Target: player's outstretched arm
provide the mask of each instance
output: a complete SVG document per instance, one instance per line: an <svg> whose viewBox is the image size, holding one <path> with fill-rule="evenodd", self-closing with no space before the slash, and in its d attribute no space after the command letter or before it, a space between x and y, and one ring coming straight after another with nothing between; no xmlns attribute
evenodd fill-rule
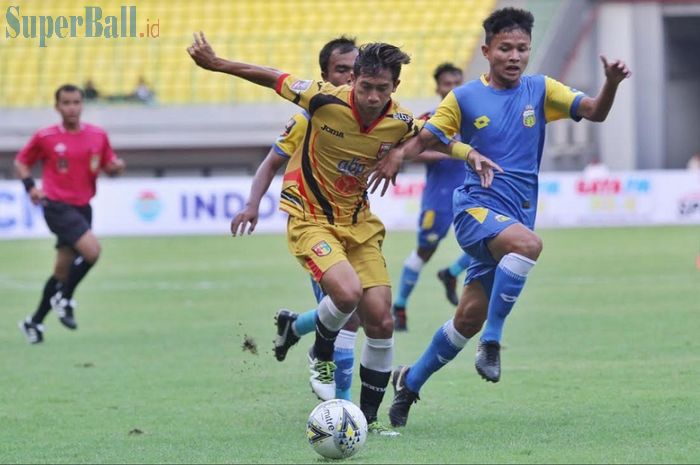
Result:
<svg viewBox="0 0 700 465"><path fill-rule="evenodd" d="M231 232L233 236L242 235L245 233L252 234L257 224L259 217L259 206L262 198L267 191L276 173L286 160L271 149L268 154L259 167L253 178L248 200L243 210L236 214L231 223Z"/></svg>
<svg viewBox="0 0 700 465"><path fill-rule="evenodd" d="M496 171L503 172L502 167L467 144L452 140L447 146L430 131L422 129L417 136L413 137L401 145L393 149L381 160L377 163L368 180L368 190L373 194L382 182L381 196L385 194L390 184L395 184L396 175L404 159L416 159L421 153L428 149L438 150L443 153L449 154L451 158L465 160L480 177L482 186L488 188L492 183Z"/></svg>
<svg viewBox="0 0 700 465"><path fill-rule="evenodd" d="M413 159L427 148L431 143L430 139L435 137L426 130L421 130L416 137L412 137L402 144L390 150L388 154L377 163L371 173L368 179L368 190L373 194L379 186L382 185L381 195L385 195L390 183L395 185L395 178L402 164L404 159Z"/></svg>
<svg viewBox="0 0 700 465"><path fill-rule="evenodd" d="M194 41L187 49L188 53L197 65L207 70L229 74L238 77L242 78L256 84L274 89L278 79L282 72L275 69L258 65L239 62L230 61L217 56L212 47L208 42L203 32L199 32L199 36L193 33Z"/></svg>
<svg viewBox="0 0 700 465"><path fill-rule="evenodd" d="M612 106L619 84L625 79L630 77L632 73L624 62L618 59L610 63L604 55L600 56L604 69L606 80L600 92L595 98L585 97L581 102L577 111L578 115L588 120L596 122L601 122L605 120Z"/></svg>

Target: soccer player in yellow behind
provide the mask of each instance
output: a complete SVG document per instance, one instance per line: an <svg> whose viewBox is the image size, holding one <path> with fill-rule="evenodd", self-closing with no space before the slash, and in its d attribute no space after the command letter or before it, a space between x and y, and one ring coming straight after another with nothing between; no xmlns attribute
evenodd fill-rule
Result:
<svg viewBox="0 0 700 465"><path fill-rule="evenodd" d="M276 173L292 156L301 158L301 150L296 150L302 145L307 131L310 114L305 110L296 114L288 121L283 134L279 136L267 155L258 168L252 180L249 198L244 209L237 213L231 223L231 231L234 236L253 232L258 220L260 202L267 191ZM325 43L319 54L319 63L322 79L336 86L340 86L351 83L351 74L358 51L354 38L342 36ZM333 360L336 365L335 377L337 398L349 400L354 361L354 351L359 319L356 311L339 333L336 339ZM278 361L284 361L288 351L304 335L315 331L316 308L300 314L281 308L275 316L277 334L274 343L274 353ZM311 275L312 286L317 302L321 301L326 295ZM289 162L286 172L292 172L299 166L298 162Z"/></svg>
<svg viewBox="0 0 700 465"><path fill-rule="evenodd" d="M229 74L275 90L281 96L307 110L311 117L301 150L301 157L290 158L298 165L288 167L283 186L281 208L289 214L287 236L290 251L322 286L326 294L317 307L316 337L312 352L311 388L322 400L335 397L333 345L338 332L357 308L366 336L360 364L361 391L360 406L372 432L388 435L397 435L378 422L377 413L389 381L393 362L393 329L390 282L381 248L385 233L383 223L370 212L366 191L368 175L380 159L393 147L418 133L411 113L392 101L391 96L399 84L400 67L411 59L398 48L384 42L363 45L353 67L352 85L336 87L316 80L302 80L268 67L226 60L218 57L201 32L187 50L195 63L204 69ZM458 147L452 143L454 156L465 157L471 147Z"/></svg>

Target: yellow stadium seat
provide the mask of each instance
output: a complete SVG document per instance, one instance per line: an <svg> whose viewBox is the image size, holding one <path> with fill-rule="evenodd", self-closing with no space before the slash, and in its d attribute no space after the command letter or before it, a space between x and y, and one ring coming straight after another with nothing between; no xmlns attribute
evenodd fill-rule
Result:
<svg viewBox="0 0 700 465"><path fill-rule="evenodd" d="M194 66L185 51L193 32L203 30L219 55L276 67L302 76L315 77L319 75L317 60L319 48L327 41L342 34L357 37L359 42L384 40L403 47L412 57L412 64L405 70L400 91L402 98L433 96L432 71L437 64L448 60L465 67L481 37L481 21L495 7L495 0L443 0L439 6L420 0L355 0L352 7L337 0L212 0L204 3L181 0L134 0L137 10L137 33L144 32L147 19L152 26L158 20L159 38L52 38L46 48L39 47L36 39L12 39L0 43L0 59L5 63L22 63L22 67L4 66L0 69L0 100L4 106L52 105L53 88L66 80L83 84L89 77L103 93L125 93L133 89L141 75L155 88L160 104L274 101L276 97L268 90L219 75L210 75ZM84 6L71 0L34 0L24 8L56 15L84 15ZM105 14L119 14L121 0L106 0L99 3Z"/></svg>

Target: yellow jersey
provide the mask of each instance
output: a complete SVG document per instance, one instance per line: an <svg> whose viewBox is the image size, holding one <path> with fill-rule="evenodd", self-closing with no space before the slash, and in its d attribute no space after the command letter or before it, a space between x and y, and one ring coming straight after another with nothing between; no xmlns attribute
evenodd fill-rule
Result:
<svg viewBox="0 0 700 465"><path fill-rule="evenodd" d="M288 74L282 74L278 80L276 90L279 95L303 108L308 114L308 122L303 142L291 157L284 176L280 205L280 209L292 215L309 221L349 226L370 216L366 188L369 174L378 161L396 145L417 134L419 128L414 122L412 113L391 100L378 118L368 126L364 125L353 100L353 88L347 85L337 87L322 81L298 79Z"/></svg>

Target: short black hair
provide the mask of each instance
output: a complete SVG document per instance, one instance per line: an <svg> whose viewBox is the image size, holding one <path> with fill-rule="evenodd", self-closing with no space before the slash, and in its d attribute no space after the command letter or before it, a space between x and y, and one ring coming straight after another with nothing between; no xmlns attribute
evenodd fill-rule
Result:
<svg viewBox="0 0 700 465"><path fill-rule="evenodd" d="M356 37L347 37L343 35L326 43L321 50L319 54L319 65L322 73L327 73L331 54L337 49L341 55L357 49L356 41Z"/></svg>
<svg viewBox="0 0 700 465"><path fill-rule="evenodd" d="M390 69L392 76L392 80L395 81L399 78L402 65L410 63L410 56L397 47L393 45L385 43L369 43L361 46L355 62L353 71L356 77L363 74L372 76L376 75L384 69Z"/></svg>
<svg viewBox="0 0 700 465"><path fill-rule="evenodd" d="M502 32L506 32L517 29L524 31L527 35L531 37L531 32L534 25L534 17L530 11L511 7L507 7L495 11L483 21L483 26L485 33L485 41L488 45L495 34Z"/></svg>
<svg viewBox="0 0 700 465"><path fill-rule="evenodd" d="M456 67L453 63L446 62L439 65L435 70L433 76L436 83L439 83L439 80L442 74L449 73L456 73L462 75L463 73L461 69Z"/></svg>
<svg viewBox="0 0 700 465"><path fill-rule="evenodd" d="M55 92L55 103L59 103L60 93L64 91L67 92L74 92L76 91L80 93L81 97L81 99L84 98L84 91L79 87L75 85L71 84L62 84Z"/></svg>

